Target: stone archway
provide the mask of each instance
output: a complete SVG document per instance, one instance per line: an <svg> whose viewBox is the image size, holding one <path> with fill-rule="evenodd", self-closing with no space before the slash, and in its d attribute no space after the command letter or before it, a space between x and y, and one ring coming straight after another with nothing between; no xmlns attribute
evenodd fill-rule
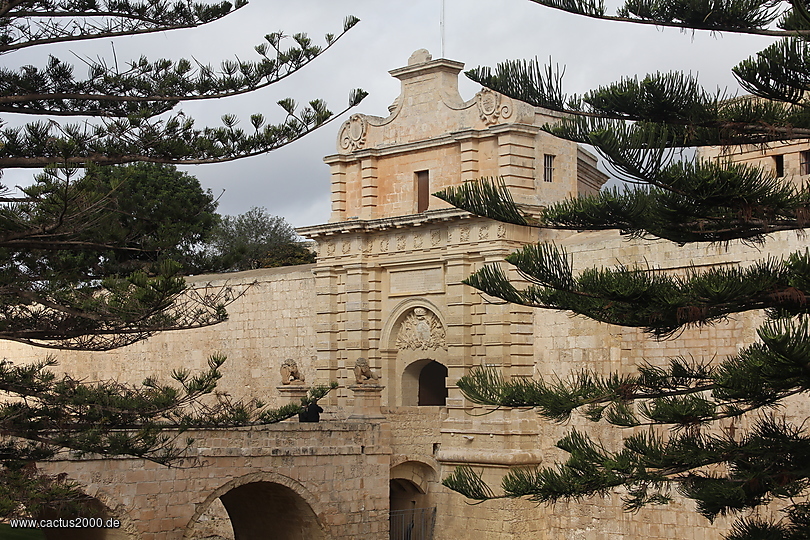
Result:
<svg viewBox="0 0 810 540"><path fill-rule="evenodd" d="M402 406L445 406L448 393L446 380L448 371L445 365L432 359L420 359L408 365L403 372L401 385L402 391Z"/></svg>
<svg viewBox="0 0 810 540"><path fill-rule="evenodd" d="M286 486L270 482L254 482L234 488L219 497L230 519L235 540L258 540L267 536L272 531L272 537L279 540L326 540L315 513L302 497Z"/></svg>
<svg viewBox="0 0 810 540"><path fill-rule="evenodd" d="M436 470L424 463L413 461L405 461L391 468L390 489L390 511L389 540L432 540L436 511L435 504L432 500L430 485L435 482Z"/></svg>
<svg viewBox="0 0 810 540"><path fill-rule="evenodd" d="M448 363L448 356L446 334L446 326L439 313L438 308L422 298L406 300L393 311L384 329L382 342L387 344L386 348L380 350L383 362L384 378L395 383L389 386L384 397L390 406L417 406L420 402L420 376L425 367L434 362L424 375L423 386L438 378L444 379L436 385L436 392L441 394L446 392L446 375L437 377L433 371L437 369L444 371ZM444 404L442 398L433 398L423 402L433 404Z"/></svg>
<svg viewBox="0 0 810 540"><path fill-rule="evenodd" d="M276 540L325 540L330 537L317 509L313 507L315 501L311 494L297 482L287 477L273 473L254 473L227 483L209 495L207 499L199 505L187 528L184 538L196 540L250 540L267 538L269 533Z"/></svg>

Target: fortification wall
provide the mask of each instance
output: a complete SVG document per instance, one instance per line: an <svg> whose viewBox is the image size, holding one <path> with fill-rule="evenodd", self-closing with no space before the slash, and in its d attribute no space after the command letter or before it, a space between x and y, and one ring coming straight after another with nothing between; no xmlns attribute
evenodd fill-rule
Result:
<svg viewBox="0 0 810 540"><path fill-rule="evenodd" d="M666 365L669 358L680 356L706 362L719 361L757 340L756 331L763 320L762 312L754 311L732 315L726 321L700 328L689 328L669 339L656 340L639 329L617 327L561 312L535 310L534 316L535 376L560 377L586 369L605 374L610 372L631 373L640 364ZM673 503L662 507L651 506L631 515L622 511L622 491L616 490L609 496L534 508L515 506L514 511L528 520L537 520L544 535L535 537L588 540L640 538L655 539L676 538L687 529L689 538L720 539L729 528L731 519L721 518L712 523L695 512L695 504L676 495ZM806 249L806 239L793 232L775 234L763 245L693 245L681 247L665 241L630 240L614 232L589 232L558 236L556 240L572 257L575 272L591 267L614 267L620 264L680 272L692 264L701 270L720 265L747 265L770 257L781 258L792 252ZM574 415L569 422L559 425L541 419L538 423L537 450L541 453L544 467L566 460L567 455L553 444L573 429L579 430L615 449L620 449L621 436L630 435L633 431L590 422ZM782 412L802 423L796 404L789 404ZM723 422L722 430L745 428L747 420ZM498 484L498 471L488 470L494 485ZM500 513L509 513L505 506Z"/></svg>
<svg viewBox="0 0 810 540"><path fill-rule="evenodd" d="M447 425L443 407L389 407L383 410L391 428L391 478L404 478L424 487L429 496L420 502L437 506L436 535L446 540L468 538L509 539L532 538L594 540L627 538L670 539L686 529L696 539L719 539L728 522L710 523L695 512L693 503L680 499L665 507L648 507L633 515L622 512L621 492L581 502L563 503L550 507L521 500L492 501L475 506L438 483L456 466L453 455L480 456L484 476L495 489L508 464L486 463L495 453L536 455L547 466L566 457L553 444L572 428L581 429L611 445L619 443L619 432L611 427L591 424L575 416L566 426L543 421L532 411L501 411L485 416L468 416ZM175 368L203 369L209 353L222 352L229 356L221 388L235 396L254 396L281 403L279 366L284 358L295 359L308 382L316 380L315 335L317 327L314 277L310 266L191 278L192 285L203 285L249 287L229 308L230 321L210 328L160 334L142 343L107 353L55 352L62 370L93 380L115 378L136 383L150 375L166 376ZM762 314L755 312L736 315L717 325L686 330L672 339L656 341L637 329L620 328L559 312L535 310L532 314L533 375L563 376L586 367L598 372L621 371L626 373L642 362L660 363L677 354L705 360L732 354L755 339ZM614 233L580 233L556 236L556 241L568 250L577 269L598 265L635 264L677 271L693 263L701 267L732 263L745 264L804 248L803 238L793 233L779 234L763 246L691 246L682 248L666 242L630 241ZM48 351L4 343L2 355L17 362L40 357ZM453 397L455 381L447 379ZM383 384L397 384L396 380L386 379Z"/></svg>
<svg viewBox="0 0 810 540"><path fill-rule="evenodd" d="M191 277L186 279L191 287L233 287L235 291L244 291L243 295L228 306L229 321L206 328L160 333L144 341L112 351L96 352L53 351L7 342L0 342L0 356L15 362L25 363L51 355L60 362L53 371L92 381L113 379L137 385L151 375L166 381L174 369L206 370L209 356L215 353L225 354L228 359L222 369L223 377L217 387L236 398L260 398L271 404L284 402L277 388L281 383L280 366L284 359L290 358L296 361L307 382L316 380L314 363L316 322L313 265L256 270L234 273Z"/></svg>

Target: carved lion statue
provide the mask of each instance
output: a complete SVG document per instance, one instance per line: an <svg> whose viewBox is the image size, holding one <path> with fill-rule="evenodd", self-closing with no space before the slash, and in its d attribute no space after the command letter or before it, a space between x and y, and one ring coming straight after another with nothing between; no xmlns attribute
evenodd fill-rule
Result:
<svg viewBox="0 0 810 540"><path fill-rule="evenodd" d="M368 363L367 359L361 357L357 359L354 369L357 384L377 384L379 377L373 372Z"/></svg>
<svg viewBox="0 0 810 540"><path fill-rule="evenodd" d="M283 361L280 369L282 382L283 385L298 384L304 384L304 375L300 372L296 363L293 359L287 359Z"/></svg>

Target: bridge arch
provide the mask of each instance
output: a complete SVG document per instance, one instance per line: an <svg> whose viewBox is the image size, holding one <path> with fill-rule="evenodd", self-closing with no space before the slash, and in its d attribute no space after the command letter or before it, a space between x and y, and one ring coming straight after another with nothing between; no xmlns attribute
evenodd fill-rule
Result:
<svg viewBox="0 0 810 540"><path fill-rule="evenodd" d="M300 483L286 476L271 472L261 472L246 475L232 480L213 491L197 508L186 529L184 539L200 538L202 518L223 509L232 528L235 538L251 539L265 537L268 531L273 531L274 537L280 540L324 540L331 537L322 517L323 509L316 497Z"/></svg>
<svg viewBox="0 0 810 540"><path fill-rule="evenodd" d="M399 459L392 460L392 465L390 471L390 480L402 480L414 485L420 493L425 494L430 492L430 484L436 482L438 477L437 469L434 465L427 462L419 456L400 456Z"/></svg>
<svg viewBox="0 0 810 540"><path fill-rule="evenodd" d="M390 491L389 540L426 540L432 538L436 512L434 491L438 474L436 468L422 460L411 456L402 456L392 461L389 484Z"/></svg>

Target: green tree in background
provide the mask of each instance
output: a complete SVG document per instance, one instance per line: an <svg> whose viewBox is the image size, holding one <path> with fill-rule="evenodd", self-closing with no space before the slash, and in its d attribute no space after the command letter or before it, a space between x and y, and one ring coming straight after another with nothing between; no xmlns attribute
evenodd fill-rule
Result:
<svg viewBox="0 0 810 540"><path fill-rule="evenodd" d="M82 180L89 190L96 190L100 196L108 198L110 202L106 217L91 231L85 231L86 235L98 239L105 238L110 244L131 247L134 251L111 251L104 254L105 273L112 273L114 263L119 264L113 269L119 273L127 270L127 262L131 266L161 259L169 259L187 265L202 243L208 240L219 219L216 209L217 204L210 190L204 190L197 179L172 165L149 163L136 163L127 165L90 167Z"/></svg>
<svg viewBox="0 0 810 540"><path fill-rule="evenodd" d="M77 75L73 65L53 55L42 65L0 70L0 168L46 169L19 196L0 185L0 339L54 349L106 350L136 342L163 330L197 328L224 321L235 292L228 289L187 289L176 261L212 226L213 201L182 173L149 165L107 170L97 167L130 163L193 164L224 162L265 153L291 143L335 117L320 99L300 108L291 98L279 101L284 120L270 125L262 113L253 114L243 129L234 115L225 114L219 127L199 127L177 107L183 102L215 99L257 91L296 73L323 53L359 21L348 16L339 35L328 34L322 48L304 34L269 33L255 49L257 60L232 59L215 68L185 59L85 60L87 76ZM92 383L51 373L55 363L50 357L32 365L19 365L12 359L0 360L0 517L35 515L56 511L84 498L75 486L61 478L40 475L35 464L64 449L82 454L129 455L166 463L178 457L184 445L175 445L177 434L192 426L233 425L275 421L298 413L296 406L274 412L259 402L232 402L214 393L224 356L212 355L207 371L194 375L182 370L173 373L172 385L149 379L139 386L107 382ZM50 45L60 55L70 42L160 32L212 23L248 5L245 0L206 2L154 0L1 0L0 5L0 55ZM15 127L8 124L10 114L40 118ZM350 93L349 108L357 104L366 94L359 89ZM330 387L314 388L316 396Z"/></svg>
<svg viewBox="0 0 810 540"><path fill-rule="evenodd" d="M312 263L316 258L283 218L269 214L265 208L254 207L243 214L220 216L216 211L217 203L210 190L204 190L196 178L168 164L137 163L127 165L90 167L81 181L87 189L97 191L99 196L109 198L111 205L105 219L84 234L97 240L104 238L111 244L130 247L131 251L88 252L86 256L96 258L94 266L103 266L96 271L99 276L141 268L159 260L170 260L181 264L185 273L223 272Z"/></svg>
<svg viewBox="0 0 810 540"><path fill-rule="evenodd" d="M202 268L211 271L234 271L311 263L315 261L315 256L299 238L292 227L283 218L270 215L265 208L254 207L243 214L235 216L225 216L214 226L203 253Z"/></svg>
<svg viewBox="0 0 810 540"><path fill-rule="evenodd" d="M526 245L506 259L530 285L515 287L499 265L486 266L466 282L491 296L527 306L568 311L610 324L641 328L653 338L666 339L687 328L716 324L737 313L760 309L766 317L757 342L729 358L714 359L711 351L690 351L664 365L641 365L636 372L603 376L586 368L561 380L510 379L491 369L475 369L457 383L466 397L478 404L536 408L544 418L562 422L577 410L590 420L634 429L615 447L574 430L556 444L570 456L564 463L535 469L513 469L502 479L502 494L495 494L471 468L459 468L443 483L471 498L522 497L539 502L578 500L624 487L627 510L668 502L676 492L696 501L698 512L710 519L727 514L739 516L726 538L733 540L810 538L810 441L806 428L808 392L810 388L810 332L809 328L810 254L807 250L736 267L696 268L678 275L653 271L642 263L574 271L572 258L555 244ZM630 0L612 17L601 2L536 0L540 4L589 17L689 29L771 35L775 43L732 70L743 88L754 96L734 99L703 90L692 76L681 73L659 73L623 80L576 97L563 93L559 72L534 62L505 62L495 69L479 68L467 73L470 78L518 100L568 114L561 123L543 128L558 137L594 146L619 178L628 181L631 187L553 204L533 215L515 205L502 182L482 180L444 191L438 196L473 213L516 224L562 230L615 230L634 238L661 239L682 245L692 243L766 242L772 233L808 228L810 192L768 170L721 160L673 159L679 148L713 145L762 144L810 136L810 47L810 16L803 2L713 2ZM719 420L741 418L746 429L719 430ZM778 408L793 402L800 417L783 417ZM772 515L762 507L773 502L778 510Z"/></svg>

